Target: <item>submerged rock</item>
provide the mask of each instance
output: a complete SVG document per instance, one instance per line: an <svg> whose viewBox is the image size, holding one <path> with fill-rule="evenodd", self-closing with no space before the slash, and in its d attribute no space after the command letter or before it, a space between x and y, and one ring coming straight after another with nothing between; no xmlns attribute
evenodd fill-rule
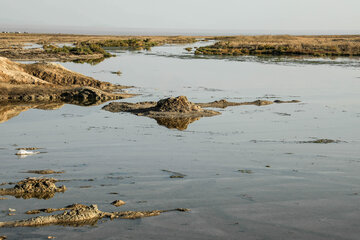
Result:
<svg viewBox="0 0 360 240"><path fill-rule="evenodd" d="M116 219L114 218L130 219L134 219L146 217L157 216L163 212L176 211L191 211L188 209L181 208L170 210L139 211L108 212L103 212L99 210L97 205L92 205L88 206L80 204L73 204L72 207L67 207L56 210L70 209L69 211L65 211L61 214L45 216L40 216L24 220L4 222L0 222L0 227L33 227L49 225L79 226L88 225L94 225L100 219L105 218ZM41 211L39 209L35 214Z"/></svg>
<svg viewBox="0 0 360 240"><path fill-rule="evenodd" d="M57 192L65 192L67 187L63 186L57 187L55 184L58 180L51 178L27 178L21 181L20 181L12 188L0 189L0 195L11 195L17 198L22 198L27 199L32 198L45 199L49 199L53 197Z"/></svg>

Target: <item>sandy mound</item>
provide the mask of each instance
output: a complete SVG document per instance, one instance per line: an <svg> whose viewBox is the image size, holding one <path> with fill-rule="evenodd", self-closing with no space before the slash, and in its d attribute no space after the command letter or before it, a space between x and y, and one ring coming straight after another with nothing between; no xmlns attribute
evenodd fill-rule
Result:
<svg viewBox="0 0 360 240"><path fill-rule="evenodd" d="M32 75L28 73L24 70L23 66L25 66L24 64L20 64L3 57L0 57L0 82L12 84L26 84L45 85L50 86L49 82L43 80Z"/></svg>
<svg viewBox="0 0 360 240"><path fill-rule="evenodd" d="M135 96L132 94L128 94L119 92L114 94L113 91L125 88L125 86L115 85L108 82L102 82L97 80L69 70L58 64L49 63L22 64L13 62L6 58L0 57L0 101L3 106L13 102L22 103L36 103L35 106L45 102L62 102L80 105L90 105L99 104L106 101L120 99ZM32 108L31 106L27 106L9 110L4 109L0 109L0 122L5 121L25 110Z"/></svg>
<svg viewBox="0 0 360 240"><path fill-rule="evenodd" d="M51 63L35 63L33 64L23 64L22 66L25 71L29 74L34 76L47 82L50 83L61 86L87 86L103 90L111 90L116 89L127 88L125 86L115 85L108 82L103 82L87 76L69 70L65 68L59 64Z"/></svg>

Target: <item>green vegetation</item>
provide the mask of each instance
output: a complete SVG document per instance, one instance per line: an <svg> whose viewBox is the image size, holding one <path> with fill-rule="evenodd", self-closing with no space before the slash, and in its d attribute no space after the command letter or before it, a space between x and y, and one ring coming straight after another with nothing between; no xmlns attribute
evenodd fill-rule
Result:
<svg viewBox="0 0 360 240"><path fill-rule="evenodd" d="M243 55L280 55L295 56L304 55L317 57L330 56L328 57L339 56L360 56L360 36L299 36L280 35L276 36L247 36L225 37L221 37L217 38L218 42L213 45L199 48L195 51L195 54L200 55L230 55L234 56Z"/></svg>
<svg viewBox="0 0 360 240"><path fill-rule="evenodd" d="M115 40L109 39L111 40L105 40L93 42L89 41L78 42L75 46L67 46L59 47L51 44L42 46L47 53L65 54L82 55L102 54L104 59L113 56L103 48L110 47L122 47L136 50L145 49L149 50L151 47L156 46L160 44L159 42L152 41L148 38L145 39L135 39ZM89 62L89 59L84 61Z"/></svg>
<svg viewBox="0 0 360 240"><path fill-rule="evenodd" d="M192 47L189 47L185 48L186 51L191 52L192 51Z"/></svg>
<svg viewBox="0 0 360 240"><path fill-rule="evenodd" d="M96 42L96 44L102 47L121 47L128 48L136 50L147 49L148 51L151 47L155 46L160 45L160 43L155 41L151 41L151 38L139 39L132 38L134 39L115 40L111 39L109 40L105 40Z"/></svg>
<svg viewBox="0 0 360 240"><path fill-rule="evenodd" d="M111 54L107 52L99 45L95 43L84 42L82 42L73 47L72 46L68 46L58 47L54 45L44 45L43 47L46 52L49 53L67 54L82 55L102 54L104 58L107 58L112 56Z"/></svg>

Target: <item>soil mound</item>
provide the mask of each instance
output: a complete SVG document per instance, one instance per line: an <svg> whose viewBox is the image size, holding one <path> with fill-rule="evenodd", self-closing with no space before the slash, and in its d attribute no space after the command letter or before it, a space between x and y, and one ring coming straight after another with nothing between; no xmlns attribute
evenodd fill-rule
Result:
<svg viewBox="0 0 360 240"><path fill-rule="evenodd" d="M168 118L188 118L205 117L212 116L220 114L219 112L208 110L204 110L199 106L191 102L184 96L180 96L178 97L173 97L160 100L157 102L149 102L129 103L121 102L111 103L103 107L103 109L108 111L115 112L129 112L139 116L147 116L153 118L159 118L163 117Z"/></svg>
<svg viewBox="0 0 360 240"><path fill-rule="evenodd" d="M218 115L221 113L215 111L203 109L198 105L188 101L188 99L184 96L179 96L177 97L173 97L160 100L157 102L141 102L137 103L115 102L109 104L103 107L103 109L112 112L128 112L140 116L146 116L155 119L159 125L162 125L168 128L174 129L183 130L187 129L188 125L193 122L200 119L202 117L208 117Z"/></svg>
<svg viewBox="0 0 360 240"><path fill-rule="evenodd" d="M27 199L31 198L46 199L52 198L57 192L65 192L67 187L63 186L58 187L54 184L58 181L52 178L27 178L19 182L13 187L15 188L0 189L0 195L11 195L17 198L22 198Z"/></svg>
<svg viewBox="0 0 360 240"><path fill-rule="evenodd" d="M87 76L69 70L65 68L59 64L41 62L43 63L25 64L21 65L25 71L25 72L31 75L43 80L49 83L60 86L86 86L95 88L103 90L110 90L126 88L125 86L115 85L108 82L103 82Z"/></svg>
<svg viewBox="0 0 360 240"><path fill-rule="evenodd" d="M48 82L34 76L26 72L25 71L23 67L25 66L24 64L20 64L3 57L0 57L0 82L19 85L17 84L25 84L46 85L50 85Z"/></svg>
<svg viewBox="0 0 360 240"><path fill-rule="evenodd" d="M153 111L166 112L189 113L196 112L204 112L204 111L201 107L196 105L193 103L189 102L186 96L180 96L176 97L172 97L164 99L158 101Z"/></svg>

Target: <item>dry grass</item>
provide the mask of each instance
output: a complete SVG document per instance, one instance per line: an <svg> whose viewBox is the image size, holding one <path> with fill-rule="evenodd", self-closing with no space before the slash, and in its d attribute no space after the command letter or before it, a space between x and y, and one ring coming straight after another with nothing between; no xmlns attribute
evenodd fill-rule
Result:
<svg viewBox="0 0 360 240"><path fill-rule="evenodd" d="M360 35L335 35L313 36L301 36L279 35L264 35L260 36L245 36L223 37L216 37L211 39L220 40L214 45L197 49L196 54L213 55L294 55L323 56L360 56Z"/></svg>

